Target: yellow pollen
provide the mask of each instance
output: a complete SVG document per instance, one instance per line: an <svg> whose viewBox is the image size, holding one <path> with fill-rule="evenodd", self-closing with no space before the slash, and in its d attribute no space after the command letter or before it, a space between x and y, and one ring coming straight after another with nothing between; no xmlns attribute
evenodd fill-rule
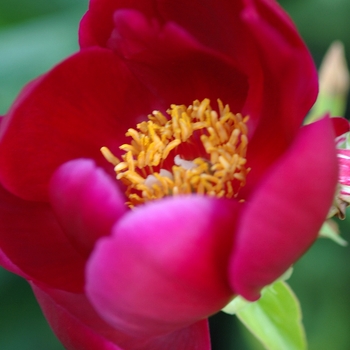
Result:
<svg viewBox="0 0 350 350"><path fill-rule="evenodd" d="M243 117L239 113L233 114L228 106L218 100L218 111L212 110L209 99L205 99L201 102L197 100L187 107L183 105L172 105L167 111L168 117L157 111L148 116L148 120L136 125L136 129L129 129L125 135L131 138L130 144L123 144L120 148L124 153L121 160L114 156L108 148L102 146L101 151L106 160L115 166L116 177L123 182L127 189L126 194L129 199L128 206L133 207L148 201L170 196L195 193L202 195L231 198L237 197L239 189L245 185L247 175L250 169L246 167L246 155L248 143L248 130L247 125L248 117ZM192 153L198 153L198 157L194 158Z"/></svg>

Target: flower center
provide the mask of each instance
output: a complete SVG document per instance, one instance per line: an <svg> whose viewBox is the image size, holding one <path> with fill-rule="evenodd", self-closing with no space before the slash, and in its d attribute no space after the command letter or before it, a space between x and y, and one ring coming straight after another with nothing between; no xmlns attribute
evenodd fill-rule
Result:
<svg viewBox="0 0 350 350"><path fill-rule="evenodd" d="M209 99L205 99L201 102L197 100L187 107L183 105L172 105L167 111L168 117L157 110L148 116L148 120L136 125L136 129L128 129L126 135L132 138L130 144L123 144L120 148L124 153L120 160L112 154L108 148L102 146L101 151L107 160L114 165L117 179L123 182L127 186L126 194L129 199L127 204L132 207L148 201L162 198L166 196L196 193L202 195L231 198L237 196L240 188L245 185L246 176L250 169L246 168L246 154L248 142L247 133L247 125L248 117L243 118L241 114L233 114L228 106L218 100L218 111L212 110Z"/></svg>

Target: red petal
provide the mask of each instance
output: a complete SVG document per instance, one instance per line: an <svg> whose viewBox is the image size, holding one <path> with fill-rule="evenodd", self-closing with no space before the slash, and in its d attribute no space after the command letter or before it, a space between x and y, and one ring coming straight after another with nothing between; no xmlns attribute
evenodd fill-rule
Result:
<svg viewBox="0 0 350 350"><path fill-rule="evenodd" d="M269 171L256 190L250 200L245 203L246 207L240 219L239 227L231 262L230 276L233 290L252 302L257 299L261 288L273 282L289 268L308 248L318 236L318 232L325 219L334 197L337 180L337 162L334 143L334 136L331 121L326 118L302 128L295 142L279 162Z"/></svg>
<svg viewBox="0 0 350 350"><path fill-rule="evenodd" d="M234 113L242 110L250 115L249 124L251 139L248 151L248 160L252 170L248 178L248 183L242 194L247 195L268 168L284 151L292 141L303 119L315 100L317 92L317 73L311 57L290 19L277 4L265 1L253 1L235 2L221 1L203 4L202 1L180 1L175 2L158 1L158 14L152 14L153 9L142 13L143 9L131 3L124 7L135 10L126 10L119 4L114 3L115 28L106 46L112 45L126 59L129 66L141 80L167 104L174 103L191 103L194 98L209 97L213 99L220 97L225 103L229 103ZM104 16L111 16L113 11L102 13L94 10L92 5L90 15L99 17L101 21ZM243 102L247 95L247 87L244 75L249 78L249 94L243 110Z"/></svg>
<svg viewBox="0 0 350 350"><path fill-rule="evenodd" d="M13 263L0 248L0 266L13 273L22 276L20 277L28 278L28 276L14 264Z"/></svg>
<svg viewBox="0 0 350 350"><path fill-rule="evenodd" d="M189 325L218 311L228 302L232 295L227 282L227 264L232 242L232 234L238 207L236 202L197 196L188 196L159 200L138 208L123 217L115 227L112 237L101 239L90 259L87 270L87 294L100 315L116 328L120 329L131 335L158 336Z"/></svg>
<svg viewBox="0 0 350 350"><path fill-rule="evenodd" d="M118 54L124 57L127 64L137 77L167 105L174 103L179 104L191 104L193 100L208 98L214 101L219 98L225 103L229 103L232 110L236 112L241 110L245 101L248 87L246 76L238 71L231 61L219 53L202 45L186 31L174 23L167 23L163 26L154 20L149 20L142 14L134 10L119 10L114 14L115 28L108 45L115 50Z"/></svg>
<svg viewBox="0 0 350 350"><path fill-rule="evenodd" d="M179 349L184 350L191 350L195 349L206 350L210 350L211 348L209 333L209 329L207 320L201 320L189 326L184 328L154 339L149 340L144 346L140 347L140 350L164 350L162 349L177 350Z"/></svg>
<svg viewBox="0 0 350 350"><path fill-rule="evenodd" d="M261 0L223 1L181 0L175 1L159 0L159 15L163 20L176 23L187 31L204 46L224 54L238 66L240 71L249 77L250 92L245 111L255 120L262 118L270 121L272 114L276 119L280 118L296 131L303 119L315 100L317 92L317 73L311 56L291 20L276 2ZM282 108L283 115L279 115L276 108L280 104ZM294 94L299 98L295 104Z"/></svg>
<svg viewBox="0 0 350 350"><path fill-rule="evenodd" d="M260 0L228 1L189 1L181 0L175 1L158 1L160 7L159 12L167 21L174 21L197 39L201 44L225 54L243 74L247 75L249 82L249 92L245 107L241 112L250 115L250 135L256 129L259 121L258 134L250 147L250 154L260 153L255 161L254 168L262 157L265 162L265 167L259 163L261 170L265 170L269 159L269 166L283 150L289 145L306 114L316 99L317 91L317 73L310 54L291 21L276 2ZM271 140L280 147L273 147Z"/></svg>
<svg viewBox="0 0 350 350"><path fill-rule="evenodd" d="M113 17L113 13L119 8L131 8L136 9L146 14L150 17L157 17L157 12L156 7L147 0L90 0L89 9L81 21L79 31L79 42L81 47L84 48L97 45L106 48L108 39L109 39L114 26Z"/></svg>
<svg viewBox="0 0 350 350"><path fill-rule="evenodd" d="M89 302L83 294L74 294L52 289L43 289L32 283L32 287L46 317L55 333L67 350L120 350L124 349L141 350L162 350L166 349L173 350L192 350L196 348L203 350L210 350L210 344L208 328L206 321L201 321L191 326L161 337L154 339L145 339L134 337L130 337L112 328L101 319L91 306Z"/></svg>
<svg viewBox="0 0 350 350"><path fill-rule="evenodd" d="M60 164L75 158L92 158L100 165L112 173L113 169L105 160L100 152L100 147L107 146L116 154L120 153L119 146L125 139L124 135L129 127L133 126L155 108L154 98L150 94L129 71L116 55L104 49L84 50L69 58L27 88L19 98L1 124L0 135L0 179L4 186L12 192L25 199L47 200L48 183L54 171Z"/></svg>
<svg viewBox="0 0 350 350"><path fill-rule="evenodd" d="M310 55L292 23L275 2L267 1L247 1L247 5L243 15L243 19L252 35L258 52L258 59L263 71L263 89L256 94L262 99L262 107L260 111L259 123L255 133L249 144L247 158L252 170L248 178L246 190L251 189L260 180L262 175L271 165L287 148L293 140L304 118L316 99L318 88L316 68ZM246 111L249 112L251 101L254 107L254 95L248 98ZM252 78L253 87L256 81Z"/></svg>
<svg viewBox="0 0 350 350"><path fill-rule="evenodd" d="M92 250L97 239L103 236L110 234L111 229L114 224L126 211L125 200L124 194L122 194L114 181L100 169L95 166L94 162L90 160L81 159L71 161L64 164L56 171L50 183L50 195L52 205L60 223L71 240L73 245L84 255L88 256Z"/></svg>
<svg viewBox="0 0 350 350"><path fill-rule="evenodd" d="M340 136L350 131L350 124L348 120L344 118L340 117L335 117L331 118L331 122L332 121L335 133L336 136Z"/></svg>
<svg viewBox="0 0 350 350"><path fill-rule="evenodd" d="M0 186L0 246L3 252L13 264L17 266L22 271L21 275L25 277L44 284L67 290L77 291L81 290L83 285L85 261L79 253L74 250L58 224L54 215L50 208L47 204L38 202L30 202L22 200L9 193ZM7 265L5 260L4 267L9 267L13 271L12 267Z"/></svg>
<svg viewBox="0 0 350 350"><path fill-rule="evenodd" d="M248 96L243 113L250 115L249 131L251 136L256 131L248 149L248 158L252 171L249 176L246 191L252 188L259 180L262 174L276 159L288 147L307 113L316 99L317 91L317 72L311 56L292 22L276 2L261 0L229 1L165 1L159 1L159 12L166 21L174 21L185 29L203 45L225 54L243 74L247 75L249 82L249 89Z"/></svg>
<svg viewBox="0 0 350 350"><path fill-rule="evenodd" d="M83 294L73 294L57 290L43 289L31 283L32 288L45 316L56 335L67 350L124 350L104 337L103 333L108 333L113 334L114 330L104 323L94 311L89 303Z"/></svg>

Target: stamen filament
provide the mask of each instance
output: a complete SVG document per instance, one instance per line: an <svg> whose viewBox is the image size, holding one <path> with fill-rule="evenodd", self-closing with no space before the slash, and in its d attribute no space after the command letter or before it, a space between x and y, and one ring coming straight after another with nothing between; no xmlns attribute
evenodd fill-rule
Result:
<svg viewBox="0 0 350 350"><path fill-rule="evenodd" d="M106 160L113 164L117 179L121 180L127 188L126 193L129 198L128 206L133 207L147 201L161 198L165 196L195 193L202 195L231 198L237 197L239 189L244 186L249 169L245 168L248 142L248 130L247 125L248 117L243 118L241 114L233 114L228 106L218 100L218 112L211 109L209 99L205 99L201 102L197 101L187 107L183 105L172 105L168 111L169 119L159 111L154 111L148 117L148 121L141 122L135 129L129 128L126 135L132 138L130 144L124 144L119 148L126 153L121 156L121 162L107 147L102 147L101 151ZM186 157L187 149L198 149L198 157L193 159ZM166 160L171 156L173 162ZM166 169L161 168L165 163Z"/></svg>

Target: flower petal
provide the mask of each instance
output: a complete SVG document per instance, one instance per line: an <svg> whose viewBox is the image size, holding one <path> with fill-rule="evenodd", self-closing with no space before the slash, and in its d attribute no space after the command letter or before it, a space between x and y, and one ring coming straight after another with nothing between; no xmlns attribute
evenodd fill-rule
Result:
<svg viewBox="0 0 350 350"><path fill-rule="evenodd" d="M251 34L258 53L257 57L263 69L263 89L258 94L262 99L262 106L259 117L259 124L249 144L247 155L248 162L252 170L247 181L246 194L260 180L262 175L289 146L293 140L304 118L316 99L318 90L318 83L317 72L311 56L291 21L275 2L247 0L247 5L243 13L242 18ZM247 101L246 109L248 114L255 114L249 112L251 103L250 99L254 100L254 96L250 95ZM256 84L253 78L252 85Z"/></svg>
<svg viewBox="0 0 350 350"><path fill-rule="evenodd" d="M88 256L92 250L97 239L103 236L110 234L111 229L114 224L126 211L125 200L124 194L122 194L114 181L101 169L97 168L92 160L80 159L67 162L64 164L55 172L50 184L50 193L51 203L60 223L71 240L73 245L84 255Z"/></svg>
<svg viewBox="0 0 350 350"><path fill-rule="evenodd" d="M34 292L46 317L55 333L67 350L120 350L124 349L141 350L161 350L165 349L182 350L192 350L196 348L203 350L210 350L210 342L207 321L203 320L191 326L161 337L153 339L145 339L127 336L105 323L94 310L84 294L75 294L53 289L43 289L32 283L31 284Z"/></svg>
<svg viewBox="0 0 350 350"><path fill-rule="evenodd" d="M81 255L73 248L60 227L51 209L46 203L35 202L28 202L15 197L0 186L0 245L1 249L8 259L22 271L22 276L44 284L67 290L76 291L82 290L84 277L83 274L85 262ZM13 269L5 261L3 267Z"/></svg>
<svg viewBox="0 0 350 350"><path fill-rule="evenodd" d="M13 263L0 248L0 266L1 266L7 270L24 278L28 278L28 276L21 270L15 265Z"/></svg>
<svg viewBox="0 0 350 350"><path fill-rule="evenodd" d="M99 317L93 310L83 294L73 294L57 290L43 289L31 282L32 288L45 316L56 335L67 350L124 350L103 337L103 330L113 332ZM90 324L85 324L84 320L88 320L95 326L95 330ZM81 313L75 314L78 309Z"/></svg>
<svg viewBox="0 0 350 350"><path fill-rule="evenodd" d="M340 117L334 117L332 118L331 118L336 136L340 136L350 131L350 124L348 120L344 118Z"/></svg>
<svg viewBox="0 0 350 350"><path fill-rule="evenodd" d="M163 20L176 23L198 40L202 45L224 54L233 61L237 68L249 77L250 90L246 108L243 112L249 114L255 120L262 118L271 120L271 115L282 119L284 123L291 123L295 132L315 100L317 92L317 73L311 56L291 20L276 2L261 0L239 0L234 2L227 0L210 1L194 0L190 2L185 0L172 1L158 0L158 11ZM285 100L294 101L294 93L298 96L298 103L284 104ZM289 114L285 115L290 109L297 110L292 119ZM283 105L283 115L274 112Z"/></svg>
<svg viewBox="0 0 350 350"><path fill-rule="evenodd" d="M150 6L150 2L146 0L90 0L89 5L89 9L82 19L79 28L79 42L81 47L84 48L97 45L103 47L107 47L107 42L110 36L114 26L113 19L113 13L119 8L128 8L136 9L146 14L151 18L157 16L156 6Z"/></svg>
<svg viewBox="0 0 350 350"><path fill-rule="evenodd" d="M317 73L311 56L291 20L276 3L263 0L225 1L208 2L198 1L175 1L158 0L145 11L143 1L126 3L122 1L107 2L103 12L96 3L92 3L83 27L95 35L101 46L110 47L112 41L119 40L119 54L126 58L128 66L136 73L149 88L170 103L190 103L195 98L209 97L213 100L219 97L226 103L230 104L233 111L250 115L249 129L250 135L254 134L248 150L248 159L254 171L249 176L246 194L258 182L263 172L288 148L304 118L317 97ZM100 37L100 28L96 27L97 19L108 22L108 30L105 27L104 38ZM114 11L115 29L111 39L107 40L107 32L112 31L111 18ZM185 87L179 91L170 87L179 85ZM249 84L248 97L246 82L244 76L248 78ZM242 99L247 96L246 103L242 106Z"/></svg>
<svg viewBox="0 0 350 350"><path fill-rule="evenodd" d="M281 275L299 258L318 236L318 232L325 219L334 197L337 180L337 165L332 124L328 117L302 128L296 140L281 160L270 170L252 196L246 203L246 207L242 214L236 236L235 246L232 253L230 271L231 284L234 291L251 301L258 299L261 288L271 283Z"/></svg>
<svg viewBox="0 0 350 350"><path fill-rule="evenodd" d="M245 193L249 193L251 189L259 180L262 174L291 143L298 129L317 96L317 73L312 58L289 17L282 10L277 3L264 0L218 1L204 1L198 0L190 1L182 0L176 1L158 0L159 12L166 21L174 21L190 33L203 45L219 52L227 57L237 69L248 77L249 89L245 106L240 110L233 110L250 116L249 126L250 142L248 149L248 161L253 170L249 176Z"/></svg>
<svg viewBox="0 0 350 350"><path fill-rule="evenodd" d="M199 196L186 196L164 199L147 204L124 216L115 227L113 236L100 240L88 263L86 292L93 305L102 317L113 326L133 336L159 336L187 326L220 310L233 296L227 282L227 264L232 242L235 220L240 205L234 201L222 200Z"/></svg>
<svg viewBox="0 0 350 350"><path fill-rule="evenodd" d="M193 100L208 98L214 101L219 98L225 103L229 103L232 111L240 111L243 106L248 89L248 84L245 75L238 71L232 62L219 53L202 45L193 37L181 27L172 22L163 25L155 20L149 20L145 15L138 11L122 9L114 13L115 28L108 43L111 48L124 58L127 65L151 91L164 101L165 106L173 103L190 105Z"/></svg>
<svg viewBox="0 0 350 350"><path fill-rule="evenodd" d="M133 126L143 118L157 106L153 97L129 71L116 55L107 50L95 48L83 51L67 59L27 88L6 116L0 127L0 180L6 188L22 198L32 200L48 200L48 183L54 171L60 164L75 158L91 158L112 174L113 170L100 153L100 148L105 145L115 154L120 154L119 146L125 139L125 134L128 128Z"/></svg>

